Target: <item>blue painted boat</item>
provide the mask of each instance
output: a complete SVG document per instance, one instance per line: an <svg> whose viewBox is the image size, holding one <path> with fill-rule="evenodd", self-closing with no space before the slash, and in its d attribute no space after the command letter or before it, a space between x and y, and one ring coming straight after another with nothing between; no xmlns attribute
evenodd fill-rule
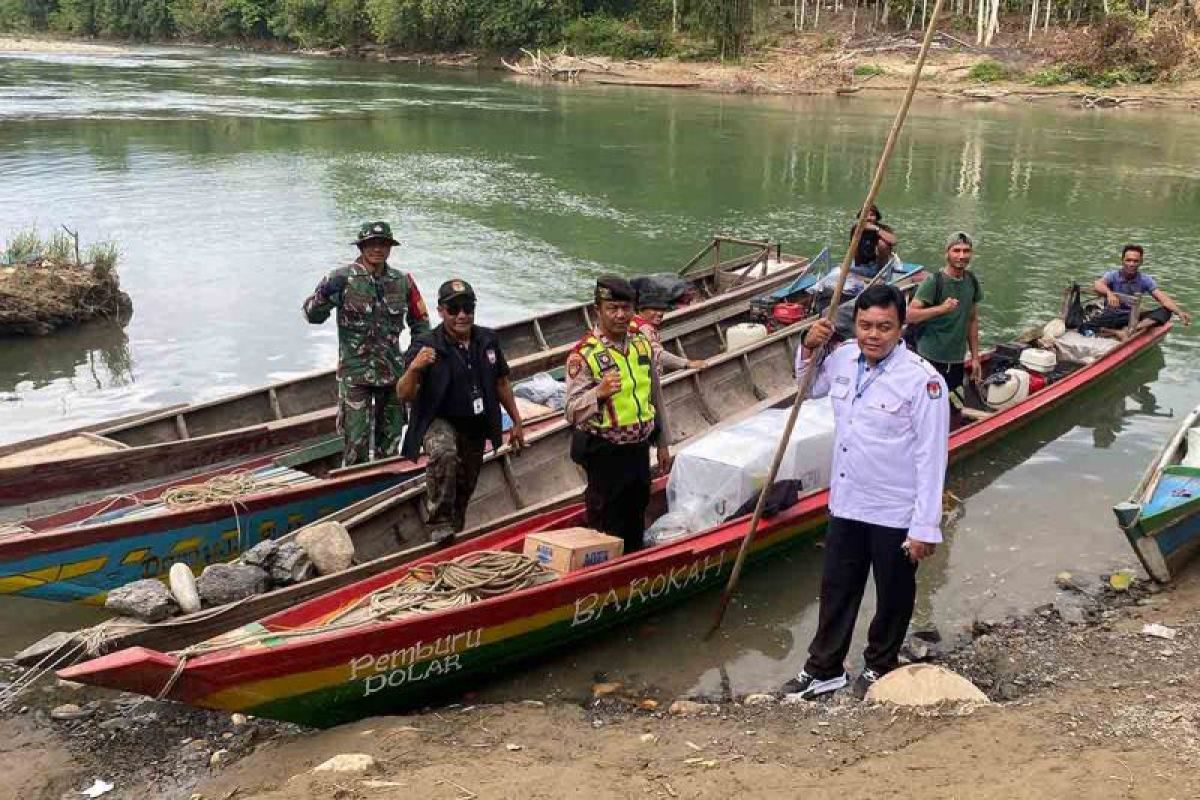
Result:
<svg viewBox="0 0 1200 800"><path fill-rule="evenodd" d="M278 456L268 456L153 487L133 494L118 495L10 526L0 541L0 595L16 595L54 601L102 604L109 589L143 578L164 578L174 563L186 563L197 573L209 564L229 560L263 539L274 538L423 472L423 464L397 458L328 473L341 455L340 438ZM168 499L173 492L200 487L219 477L234 478L247 491L231 501L178 504Z"/></svg>
<svg viewBox="0 0 1200 800"><path fill-rule="evenodd" d="M1185 565L1200 549L1200 452L1189 453L1190 439L1200 444L1200 436L1192 437L1189 433L1200 428L1200 405L1189 413L1151 465L1128 501L1117 504L1113 509L1121 528L1147 572L1157 581L1165 583L1177 576Z"/></svg>

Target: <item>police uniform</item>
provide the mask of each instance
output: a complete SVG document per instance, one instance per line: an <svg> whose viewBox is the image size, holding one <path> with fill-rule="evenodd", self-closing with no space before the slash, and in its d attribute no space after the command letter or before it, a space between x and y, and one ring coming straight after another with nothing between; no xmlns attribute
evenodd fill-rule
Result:
<svg viewBox="0 0 1200 800"><path fill-rule="evenodd" d="M651 342L643 333L628 332L623 343L610 340L598 327L578 340L567 360L565 416L574 429L571 445L571 458L583 467L587 475L585 499L588 526L624 539L626 553L641 548L651 477L649 456L651 443L669 440L660 396L659 367ZM624 279L601 279L597 285L597 301L608 299L633 302L633 291ZM605 374L615 371L620 377L620 389L608 399L600 400L595 391Z"/></svg>
<svg viewBox="0 0 1200 800"><path fill-rule="evenodd" d="M405 423L404 408L395 395L393 387L403 371L399 337L406 323L414 336L430 330L427 311L413 276L385 265L378 275L359 260L329 272L303 304L303 312L309 323L322 324L337 309L339 356L337 371L339 398L337 427L344 439L343 466L369 461L372 442L377 459L397 454ZM360 245L372 239L382 239L393 245L397 244L387 223L377 222L361 226L356 244Z"/></svg>
<svg viewBox="0 0 1200 800"><path fill-rule="evenodd" d="M502 351L497 333L489 328L472 325L469 343L463 344L440 325L428 333L414 336L404 361L409 366L424 347L431 347L437 354L436 360L424 370L416 399L411 403L410 420L401 451L406 458L416 459L423 448L428 458L425 503L431 538L436 541L465 527L466 510L477 483L487 442L498 449L503 441L498 382L509 375L509 367ZM437 292L439 306L455 301L475 303L475 294L467 282L455 279L444 283Z"/></svg>
<svg viewBox="0 0 1200 800"><path fill-rule="evenodd" d="M854 341L835 349L821 364L810 396L831 396L836 422L829 509L830 518L826 540L818 627L804 672L820 681L842 675L868 573L873 570L877 593L877 606L864 655L867 668L879 676L894 668L914 607L916 566L902 548L907 538L932 543L941 542L942 495L948 454L949 413L944 380L930 364L906 348L901 340L887 357L871 367ZM802 348L797 355L796 374L800 376L808 365Z"/></svg>

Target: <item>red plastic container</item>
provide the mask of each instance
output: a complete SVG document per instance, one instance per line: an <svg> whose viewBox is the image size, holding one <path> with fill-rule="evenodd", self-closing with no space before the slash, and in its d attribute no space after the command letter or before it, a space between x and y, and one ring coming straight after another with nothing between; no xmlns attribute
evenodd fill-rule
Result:
<svg viewBox="0 0 1200 800"><path fill-rule="evenodd" d="M805 315L803 306L798 303L785 302L776 304L772 312L772 315L775 321L782 326L786 326L797 323L803 319Z"/></svg>
<svg viewBox="0 0 1200 800"><path fill-rule="evenodd" d="M1029 377L1029 393L1031 394L1040 390L1045 387L1047 381L1045 376L1037 372L1031 370L1027 370Z"/></svg>

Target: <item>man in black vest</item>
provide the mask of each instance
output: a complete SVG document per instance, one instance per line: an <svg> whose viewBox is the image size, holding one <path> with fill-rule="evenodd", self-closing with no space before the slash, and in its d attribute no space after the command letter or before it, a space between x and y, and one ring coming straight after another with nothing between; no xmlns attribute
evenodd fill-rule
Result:
<svg viewBox="0 0 1200 800"><path fill-rule="evenodd" d="M406 369L396 388L400 399L411 404L408 426L400 454L414 460L423 448L428 457L426 480L426 509L431 541L442 541L465 527L465 512L476 485L487 440L497 449L502 443L501 405L513 420L509 443L516 451L525 444L522 422L508 376L510 372L494 330L474 325L476 297L468 282L453 278L439 288L437 309L443 322L429 333L414 337L405 359Z"/></svg>

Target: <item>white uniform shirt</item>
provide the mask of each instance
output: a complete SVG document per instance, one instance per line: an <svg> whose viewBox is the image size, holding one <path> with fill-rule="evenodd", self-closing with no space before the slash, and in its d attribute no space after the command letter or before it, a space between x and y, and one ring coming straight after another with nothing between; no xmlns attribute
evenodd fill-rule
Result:
<svg viewBox="0 0 1200 800"><path fill-rule="evenodd" d="M873 368L867 365L856 342L848 342L826 356L814 381L810 397L831 397L835 418L835 438L832 465L829 509L832 515L888 527L907 529L910 539L934 543L941 542L942 495L948 456L949 412L946 383L927 361L907 349L901 340L889 356ZM796 375L799 380L807 364L802 346L796 357Z"/></svg>

